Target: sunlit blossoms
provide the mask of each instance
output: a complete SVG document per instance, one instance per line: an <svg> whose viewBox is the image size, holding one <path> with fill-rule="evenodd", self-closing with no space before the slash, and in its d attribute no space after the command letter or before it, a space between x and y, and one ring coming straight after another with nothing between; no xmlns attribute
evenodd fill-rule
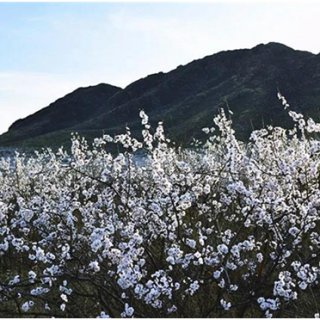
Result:
<svg viewBox="0 0 320 320"><path fill-rule="evenodd" d="M12 165L12 159L0 159L0 316L11 317L217 317L319 317L320 239L320 143L317 139L320 125L291 110L286 100L278 94L294 125L290 130L272 126L252 132L249 143L238 141L232 128L231 113L223 110L215 117L211 128L202 129L208 140L200 147L185 149L178 148L165 137L162 122L153 130L144 111L139 112L142 122L142 141L132 137L128 127L123 134L112 137L108 135L95 139L92 145L73 134L71 154L61 149L56 153L51 150L38 152L32 157L17 153ZM115 144L118 148L118 154L109 152Z"/></svg>

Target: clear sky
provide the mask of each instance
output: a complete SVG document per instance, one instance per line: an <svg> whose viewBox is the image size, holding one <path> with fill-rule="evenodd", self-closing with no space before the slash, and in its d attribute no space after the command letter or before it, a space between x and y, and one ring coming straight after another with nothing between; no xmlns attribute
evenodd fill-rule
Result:
<svg viewBox="0 0 320 320"><path fill-rule="evenodd" d="M320 51L320 43L318 33L320 29L320 3L303 1L295 2L288 1L242 2L223 1L208 3L58 3L0 3L0 133L6 131L12 122L35 112L80 86L94 85L103 82L123 87L140 78L161 71L168 71L191 61L223 50L243 48L250 48L260 43L280 42L296 49L311 51L317 55Z"/></svg>

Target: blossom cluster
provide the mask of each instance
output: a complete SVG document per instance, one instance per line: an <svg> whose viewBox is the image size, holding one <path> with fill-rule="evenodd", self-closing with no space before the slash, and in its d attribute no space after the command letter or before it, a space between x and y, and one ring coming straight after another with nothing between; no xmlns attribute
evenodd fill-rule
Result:
<svg viewBox="0 0 320 320"><path fill-rule="evenodd" d="M297 315L297 309L301 308L301 317L318 316L319 306L313 292L319 289L320 261L320 144L315 135L320 129L320 125L292 111L284 98L278 94L293 121L293 128L289 130L272 126L252 132L249 144L238 140L232 127L231 115L222 110L214 119L212 128L202 129L209 138L201 148L180 149L165 137L162 122L153 132L144 110L140 112L143 128L141 142L132 136L128 127L126 133L112 137L108 135L95 139L92 146L74 134L70 154L61 148L56 153L49 149L38 152L32 157L17 153L12 164L12 159L0 159L0 316L97 317L276 317ZM108 151L113 144L118 144L120 151L116 155ZM144 163L137 163L136 156L143 153Z"/></svg>

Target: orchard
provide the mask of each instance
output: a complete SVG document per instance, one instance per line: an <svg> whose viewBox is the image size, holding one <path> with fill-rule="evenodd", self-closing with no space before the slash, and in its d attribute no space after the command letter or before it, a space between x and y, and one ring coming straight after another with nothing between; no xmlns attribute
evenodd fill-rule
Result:
<svg viewBox="0 0 320 320"><path fill-rule="evenodd" d="M165 136L162 122L154 131L150 126L147 115L141 110L143 140L139 141L132 136L128 127L124 134L112 137L108 135L95 139L92 146L75 134L72 138L71 152L46 150L37 153L32 157L17 153L14 159L2 159L0 163L0 317L267 317L319 317L320 233L320 142L317 138L320 125L291 110L283 96L278 95L294 124L290 130L272 126L252 132L249 143L238 141L232 128L231 111L221 111L214 119L212 128L202 128L208 139L203 145L196 141L193 148L183 149L177 147ZM109 145L119 144L121 151L115 155L109 151ZM143 152L144 164L137 163L135 155Z"/></svg>

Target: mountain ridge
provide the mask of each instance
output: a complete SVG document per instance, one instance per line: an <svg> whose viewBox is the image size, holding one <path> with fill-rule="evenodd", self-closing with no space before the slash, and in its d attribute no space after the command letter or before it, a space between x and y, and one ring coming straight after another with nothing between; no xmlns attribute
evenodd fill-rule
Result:
<svg viewBox="0 0 320 320"><path fill-rule="evenodd" d="M221 107L226 107L226 100L234 113L234 123L238 136L242 139L247 139L252 127L258 128L270 124L287 126L289 120L277 98L277 91L280 90L297 109L309 115L319 118L320 102L320 91L318 79L320 80L320 56L306 51L295 50L283 44L272 42L258 45L250 49L227 50L195 60L166 73L160 72L135 81L123 89L105 84L84 88L80 88L24 119L20 119L10 126L9 131L0 136L0 146L7 146L11 144L31 146L32 144L41 146L50 145L51 140L64 144L71 131L76 131L92 138L105 132L112 134L121 133L128 124L134 135L138 135L141 129L139 115L139 110L144 109L150 117L151 123L163 121L169 136L182 143L189 143L192 137L201 137L201 127L210 125L211 120ZM60 112L63 108L64 113L63 120ZM49 135L50 139L45 138Z"/></svg>

